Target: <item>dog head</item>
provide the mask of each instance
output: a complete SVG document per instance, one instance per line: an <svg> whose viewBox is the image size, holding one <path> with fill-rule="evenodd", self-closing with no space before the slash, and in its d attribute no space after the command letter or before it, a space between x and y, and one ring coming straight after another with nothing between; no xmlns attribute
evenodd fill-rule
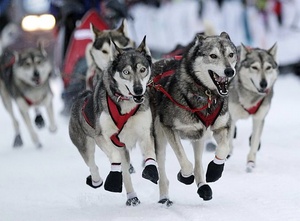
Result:
<svg viewBox="0 0 300 221"><path fill-rule="evenodd" d="M137 49L130 48L122 49L118 47L115 43L111 43L111 49L110 56L111 64L108 70L108 74L110 74L112 78L110 86L112 87L114 81L117 89L116 93L120 94L126 97L132 97L135 103L142 103L144 100L144 96L151 73L151 67L152 63L151 54L149 49L146 44L146 36L143 40Z"/></svg>
<svg viewBox="0 0 300 221"><path fill-rule="evenodd" d="M188 56L191 63L192 72L196 75L197 79L208 88L211 90L216 90L220 96L228 96L228 88L230 80L236 75L235 67L237 60L237 51L235 46L230 39L229 35L225 32L223 32L218 36L205 36L201 34L198 34L192 44L188 52Z"/></svg>
<svg viewBox="0 0 300 221"><path fill-rule="evenodd" d="M92 46L90 49L90 54L92 58L98 67L102 70L106 69L109 61L110 51L111 42L110 39L119 47L121 48L130 47L134 47L135 45L133 41L128 37L127 28L127 21L124 19L121 24L119 28L112 30L105 30L101 31L96 28L92 23L91 26L91 30L93 34L93 41Z"/></svg>
<svg viewBox="0 0 300 221"><path fill-rule="evenodd" d="M258 48L250 49L241 44L240 53L240 61L237 66L238 76L243 86L249 90L254 92L263 94L268 93L271 88L276 80L278 75L278 66L276 60L277 44L275 43L270 49L266 50Z"/></svg>
<svg viewBox="0 0 300 221"><path fill-rule="evenodd" d="M42 45L40 45L36 48L29 48L21 52L16 52L15 55L16 61L13 67L14 69L14 76L18 79L29 85L36 87L44 84L48 79L52 69L51 63L48 58L47 54Z"/></svg>

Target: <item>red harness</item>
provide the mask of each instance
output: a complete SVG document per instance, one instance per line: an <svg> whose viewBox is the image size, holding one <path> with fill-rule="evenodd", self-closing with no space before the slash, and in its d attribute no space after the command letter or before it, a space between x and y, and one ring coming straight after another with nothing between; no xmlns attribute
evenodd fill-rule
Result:
<svg viewBox="0 0 300 221"><path fill-rule="evenodd" d="M139 109L140 105L136 105L130 112L125 114L121 114L117 106L113 100L107 95L107 99L109 112L115 124L119 130L114 134L110 137L111 140L116 146L121 147L125 147L125 145L124 143L120 141L118 136L122 130L124 126L130 117L134 115L137 111Z"/></svg>
<svg viewBox="0 0 300 221"><path fill-rule="evenodd" d="M255 114L259 109L261 105L264 100L264 98L260 100L257 104L252 107L248 108L242 107L251 115Z"/></svg>
<svg viewBox="0 0 300 221"><path fill-rule="evenodd" d="M207 96L207 104L201 107L197 108L192 108L188 106L186 106L178 102L164 89L162 85L158 83L161 79L165 77L170 76L174 74L175 70L169 70L167 71L162 73L162 74L155 76L152 80L152 81L147 85L154 88L158 91L162 92L166 97L170 99L173 103L179 107L188 111L196 114L204 125L208 127L213 124L219 115L221 110L223 106L223 102L210 114L205 115L200 112L201 111L206 109L210 107L213 102L212 98L208 90L205 92ZM178 60L180 56L178 56L174 59Z"/></svg>
<svg viewBox="0 0 300 221"><path fill-rule="evenodd" d="M108 109L111 117L118 129L118 132L117 132L110 137L111 140L114 144L115 145L119 147L125 147L125 143L121 142L118 136L122 130L124 126L130 117L134 115L138 110L140 106L141 105L136 105L130 112L125 114L121 114L116 104L111 98L111 97L107 95L107 99ZM95 126L91 119L90 120L91 116L88 116L87 112L90 107L89 106L89 99L91 99L91 97L85 99L82 109L82 114L85 120L91 127L95 129Z"/></svg>

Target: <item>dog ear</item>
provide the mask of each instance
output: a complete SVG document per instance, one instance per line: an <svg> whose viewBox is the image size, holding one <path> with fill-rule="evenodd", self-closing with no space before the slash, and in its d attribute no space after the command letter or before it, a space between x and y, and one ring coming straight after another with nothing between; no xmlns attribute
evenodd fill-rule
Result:
<svg viewBox="0 0 300 221"><path fill-rule="evenodd" d="M47 55L47 53L45 49L44 44L42 41L38 41L37 45L38 43L38 48L41 52L44 57L48 56Z"/></svg>
<svg viewBox="0 0 300 221"><path fill-rule="evenodd" d="M270 53L274 59L275 60L276 60L277 54L277 43L275 43L268 51L268 53Z"/></svg>
<svg viewBox="0 0 300 221"><path fill-rule="evenodd" d="M245 59L247 54L251 52L251 49L246 47L245 45L241 43L240 52L240 56L239 60L242 61Z"/></svg>
<svg viewBox="0 0 300 221"><path fill-rule="evenodd" d="M227 38L225 39L231 40L229 36L226 32L222 32L220 35L220 37Z"/></svg>
<svg viewBox="0 0 300 221"><path fill-rule="evenodd" d="M137 51L143 54L148 59L150 64L152 63L151 53L150 50L146 44L146 35L145 35L141 43L136 50Z"/></svg>
<svg viewBox="0 0 300 221"><path fill-rule="evenodd" d="M123 53L123 50L118 47L112 39L110 39L110 60L113 61L118 55Z"/></svg>
<svg viewBox="0 0 300 221"><path fill-rule="evenodd" d="M128 32L128 27L127 20L125 19L123 19L119 28L116 29L116 30L124 35L124 36L129 37Z"/></svg>
<svg viewBox="0 0 300 221"><path fill-rule="evenodd" d="M96 28L91 22L90 25L90 29L92 33L92 37L93 43L97 37L98 36L100 35L101 31Z"/></svg>

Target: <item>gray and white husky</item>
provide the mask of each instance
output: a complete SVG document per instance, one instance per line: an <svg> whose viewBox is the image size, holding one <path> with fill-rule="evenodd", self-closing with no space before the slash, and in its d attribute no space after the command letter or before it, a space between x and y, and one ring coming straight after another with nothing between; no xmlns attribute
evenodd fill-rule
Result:
<svg viewBox="0 0 300 221"><path fill-rule="evenodd" d="M111 40L120 48L130 47L134 47L135 43L129 37L127 29L127 22L125 18L117 29L107 30L99 30L91 23L90 27L93 37L92 42L87 45L85 54L87 62L88 68L86 76L86 89L94 89L95 83L99 77L107 67L110 61L110 48Z"/></svg>
<svg viewBox="0 0 300 221"><path fill-rule="evenodd" d="M52 66L48 56L42 45L40 45L36 48L29 48L19 52L13 52L5 51L1 58L0 89L1 96L5 107L12 119L15 131L14 147L18 147L23 145L18 121L17 120L13 111L13 100L15 101L28 129L31 137L36 147L41 147L42 145L35 131L30 118L29 109L31 108L35 108L36 114L35 123L37 127L43 127L45 123L43 118L39 110L39 106L45 106L49 119L49 128L50 132L55 132L57 128L54 116L52 100L53 96L50 86L49 78L52 70Z"/></svg>
<svg viewBox="0 0 300 221"><path fill-rule="evenodd" d="M72 141L79 151L90 170L91 175L87 177L86 184L94 188L102 187L103 181L100 176L98 168L95 162L95 144L97 144L110 160L111 166L111 170L106 179L104 186L105 190L113 192L122 192L122 183L123 179L127 194L127 200L126 205L138 205L140 202L133 188L129 172L130 159L129 152L138 142L145 162L145 167L141 176L157 184L158 179L158 175L154 145L152 118L147 90L147 84L150 78L152 61L150 52L144 39L137 49L129 48L121 49L113 43L110 44L110 62L106 71L101 74L93 91L87 91L80 95L73 105L69 125L69 134Z"/></svg>
<svg viewBox="0 0 300 221"><path fill-rule="evenodd" d="M250 146L250 151L247 158L247 171L251 172L255 166L256 158L256 154L260 146L260 141L263 129L265 118L270 109L271 102L273 95L273 87L278 75L278 66L276 60L277 45L275 43L270 49L266 50L258 48L248 48L242 45L240 49L240 59L236 66L237 75L231 84L229 95L229 109L232 119L230 148L232 152L233 144L233 139L235 132L235 125L238 120L251 117L253 125L252 128L252 133L249 140Z"/></svg>
<svg viewBox="0 0 300 221"><path fill-rule="evenodd" d="M159 203L165 204L168 206L172 204L168 195L169 183L165 169L165 158L167 142L172 147L181 167L177 177L180 182L189 185L193 183L195 179L198 190L196 191L203 200L208 200L212 199L212 191L207 182L213 182L219 179L222 174L225 160L229 152L229 132L231 125L231 121L228 109L228 89L229 83L235 75L235 67L237 59L237 55L236 48L227 33L223 32L218 36L206 36L199 34L195 38L186 49L181 59L175 67L175 73L165 77L157 76L162 79L156 81L157 77L154 77L152 86L156 91L154 96L153 105L155 140L157 160L160 176L159 184L160 190L160 199ZM202 156L204 145L205 134L211 129L218 144L214 159L209 163L205 179L202 163ZM194 152L195 163L194 168L187 155L180 139L185 139L191 141Z"/></svg>

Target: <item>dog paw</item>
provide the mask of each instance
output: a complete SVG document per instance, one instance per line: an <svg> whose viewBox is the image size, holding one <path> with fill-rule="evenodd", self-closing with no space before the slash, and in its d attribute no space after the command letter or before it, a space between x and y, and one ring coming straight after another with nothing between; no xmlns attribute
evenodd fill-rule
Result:
<svg viewBox="0 0 300 221"><path fill-rule="evenodd" d="M137 197L133 197L133 198L127 200L126 202L126 206L136 206L140 204L141 203L139 199Z"/></svg>
<svg viewBox="0 0 300 221"><path fill-rule="evenodd" d="M157 184L157 182L159 179L157 167L154 165L147 165L144 169L142 173L142 177L149 180L154 183Z"/></svg>
<svg viewBox="0 0 300 221"><path fill-rule="evenodd" d="M36 116L35 121L35 125L40 129L44 127L45 127L45 122L42 116L42 114L41 116L40 114Z"/></svg>
<svg viewBox="0 0 300 221"><path fill-rule="evenodd" d="M168 207L172 206L173 205L173 201L172 201L167 198L166 198L159 200L158 203L162 204Z"/></svg>
<svg viewBox="0 0 300 221"><path fill-rule="evenodd" d="M115 171L111 171L108 175L105 182L104 187L105 190L112 192L117 192L121 193L122 191L122 181L123 183L122 177L122 173L120 172Z"/></svg>
<svg viewBox="0 0 300 221"><path fill-rule="evenodd" d="M253 171L255 167L255 163L253 161L249 161L247 164L246 168L246 172L249 173L253 172Z"/></svg>
<svg viewBox="0 0 300 221"><path fill-rule="evenodd" d="M198 194L200 198L201 198L205 201L211 200L212 198L212 191L209 185L205 184L201 186L200 186L197 191Z"/></svg>
<svg viewBox="0 0 300 221"><path fill-rule="evenodd" d="M180 171L177 175L178 182L179 180L180 182L185 184L188 185L192 184L194 181L194 175L189 175L191 176L186 177L181 174L181 173Z"/></svg>
<svg viewBox="0 0 300 221"><path fill-rule="evenodd" d="M13 147L16 148L21 147L23 144L23 142L20 134L16 135L16 136L14 140Z"/></svg>
<svg viewBox="0 0 300 221"><path fill-rule="evenodd" d="M222 175L222 173L224 169L224 163L222 164L217 164L212 161L211 161L208 166L206 176L206 181L209 182L214 182L218 180Z"/></svg>
<svg viewBox="0 0 300 221"><path fill-rule="evenodd" d="M101 187L103 184L103 182L101 178L98 182L94 182L92 179L91 175L89 175L86 179L86 184L93 188L96 188L94 189Z"/></svg>

